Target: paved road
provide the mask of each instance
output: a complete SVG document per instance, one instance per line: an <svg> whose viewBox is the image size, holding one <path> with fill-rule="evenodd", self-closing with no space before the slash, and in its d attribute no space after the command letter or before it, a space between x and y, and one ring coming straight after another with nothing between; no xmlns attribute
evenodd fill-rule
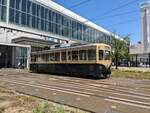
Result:
<svg viewBox="0 0 150 113"><path fill-rule="evenodd" d="M150 81L146 80L119 79L113 78L112 78L105 80L93 80L80 78L61 76L48 75L42 74L30 73L26 71L15 70L11 69L10 70L2 69L4 70L0 70L0 86L3 87L15 90L22 93L35 96L59 103L79 108L87 111L101 113L150 113Z"/></svg>

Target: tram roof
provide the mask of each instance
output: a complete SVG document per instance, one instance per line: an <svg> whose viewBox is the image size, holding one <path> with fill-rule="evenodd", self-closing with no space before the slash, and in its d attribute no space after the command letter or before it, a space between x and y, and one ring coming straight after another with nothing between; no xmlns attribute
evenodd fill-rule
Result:
<svg viewBox="0 0 150 113"><path fill-rule="evenodd" d="M41 53L49 52L54 51L64 50L68 49L72 49L84 47L90 47L99 45L100 46L107 46L112 47L108 45L103 43L93 43L95 44L91 43L93 44L84 44L71 46L64 47L54 48L53 49L40 51L32 52L32 54Z"/></svg>

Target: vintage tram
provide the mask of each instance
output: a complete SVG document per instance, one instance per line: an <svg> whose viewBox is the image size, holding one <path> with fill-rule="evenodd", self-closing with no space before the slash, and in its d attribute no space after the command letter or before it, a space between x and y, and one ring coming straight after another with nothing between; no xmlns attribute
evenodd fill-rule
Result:
<svg viewBox="0 0 150 113"><path fill-rule="evenodd" d="M33 52L32 51L31 58L30 67L30 71L33 72L48 73L53 74L68 75L81 76L79 77L86 76L92 78L98 79L99 78L107 78L110 76L111 72L110 68L111 66L111 47L108 45L101 43L97 43L99 44L87 44L77 45L66 47L59 47L48 50Z"/></svg>

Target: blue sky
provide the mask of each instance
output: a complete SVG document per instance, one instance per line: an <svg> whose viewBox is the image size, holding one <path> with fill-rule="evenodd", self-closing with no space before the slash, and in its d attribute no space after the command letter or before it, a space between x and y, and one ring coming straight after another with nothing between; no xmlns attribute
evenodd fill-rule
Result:
<svg viewBox="0 0 150 113"><path fill-rule="evenodd" d="M121 5L122 5L134 0L90 0L90 1L77 7L71 8L72 11L88 19L90 19L98 15L100 15L96 19L91 22L93 22L109 30L114 32L114 31L119 35L123 36L129 34L131 35L131 41L134 43L136 43L141 40L140 39L140 2L143 0L138 0L138 1L132 4L118 10L116 10L109 14L107 16L119 14L121 13L132 12L132 13L122 15L114 17L110 17L102 18L106 12ZM81 2L81 1L85 1L83 0L53 0L56 2L67 8Z"/></svg>

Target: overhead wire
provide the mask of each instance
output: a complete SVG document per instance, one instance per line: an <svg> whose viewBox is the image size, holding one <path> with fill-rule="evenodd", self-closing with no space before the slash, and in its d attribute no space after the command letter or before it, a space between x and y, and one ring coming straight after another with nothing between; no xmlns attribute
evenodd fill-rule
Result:
<svg viewBox="0 0 150 113"><path fill-rule="evenodd" d="M135 13L139 12L139 10L132 10L134 11L130 11L116 14L102 17L96 20L98 21L99 20L108 19L114 17L122 16Z"/></svg>
<svg viewBox="0 0 150 113"><path fill-rule="evenodd" d="M116 26L120 25L133 22L140 21L140 19L138 18L134 19L132 19L122 22L114 24L113 24L106 26L107 28L110 27L114 26L118 25Z"/></svg>
<svg viewBox="0 0 150 113"><path fill-rule="evenodd" d="M106 13L104 13L100 15L98 15L88 20L87 20L84 22L82 23L88 23L86 22L92 21L98 18L99 17L103 18L101 17L109 14L115 11L123 8L135 3L139 1L140 0L133 0L129 2L128 2L117 7L105 12Z"/></svg>
<svg viewBox="0 0 150 113"><path fill-rule="evenodd" d="M80 6L89 2L93 0L85 0L83 1L82 1L67 8L61 11L62 12L66 11L65 10L74 8Z"/></svg>

